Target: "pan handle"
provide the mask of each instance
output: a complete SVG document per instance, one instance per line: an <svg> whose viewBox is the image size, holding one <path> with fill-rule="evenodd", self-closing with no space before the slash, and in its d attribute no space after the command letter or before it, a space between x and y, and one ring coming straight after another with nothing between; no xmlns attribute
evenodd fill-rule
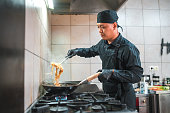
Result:
<svg viewBox="0 0 170 113"><path fill-rule="evenodd" d="M101 72L97 72L99 73L96 73L92 75L81 81L78 85L80 85L86 83L87 83L98 77Z"/></svg>
<svg viewBox="0 0 170 113"><path fill-rule="evenodd" d="M88 77L87 78L88 82L89 82L98 77L101 72L97 72L99 73L96 73Z"/></svg>

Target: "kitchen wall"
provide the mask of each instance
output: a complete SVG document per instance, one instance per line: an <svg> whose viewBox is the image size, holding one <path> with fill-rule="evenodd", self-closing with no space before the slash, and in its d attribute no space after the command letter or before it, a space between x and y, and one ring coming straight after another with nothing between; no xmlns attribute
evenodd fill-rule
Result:
<svg viewBox="0 0 170 113"><path fill-rule="evenodd" d="M170 0L128 0L118 12L119 18L118 24L122 26L124 31L119 30L123 35L125 37L137 46L141 54L140 55L142 66L144 69L144 74L152 74L153 72L149 70L150 66L158 66L158 70L154 72L161 77L161 78L166 77L170 77L170 69L169 71L170 63L170 54L166 54L166 47L163 48L163 56L160 55L161 44L161 40L163 37L165 42L170 42L170 37L169 39L170 31L170 20L169 22L170 16ZM69 49L85 47L89 47L97 43L101 38L98 31L96 24L96 14L91 15L52 15L51 20L52 24L51 29L52 27L52 61L59 62L63 60L67 53ZM97 70L101 68L101 62L99 57L91 58L82 58L77 56L70 59L63 64L64 72L61 77L60 81L71 80L81 80L92 74L94 74ZM92 81L96 83L101 87L101 84L96 80Z"/></svg>
<svg viewBox="0 0 170 113"><path fill-rule="evenodd" d="M43 90L40 86L42 82L45 78L44 78L50 71L50 66L47 61L50 61L51 57L51 14L49 10L47 10L46 0L26 0L25 5L26 3L26 10L25 8L26 13L25 20L26 21L25 28L25 88L24 92L25 102L24 106L26 111L30 105L39 97Z"/></svg>

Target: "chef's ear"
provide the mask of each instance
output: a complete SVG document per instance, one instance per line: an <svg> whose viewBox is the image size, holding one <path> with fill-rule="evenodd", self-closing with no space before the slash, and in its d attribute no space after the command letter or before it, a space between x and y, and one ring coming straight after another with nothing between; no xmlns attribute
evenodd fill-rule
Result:
<svg viewBox="0 0 170 113"><path fill-rule="evenodd" d="M117 27L117 23L115 21L113 24L113 28L116 29Z"/></svg>

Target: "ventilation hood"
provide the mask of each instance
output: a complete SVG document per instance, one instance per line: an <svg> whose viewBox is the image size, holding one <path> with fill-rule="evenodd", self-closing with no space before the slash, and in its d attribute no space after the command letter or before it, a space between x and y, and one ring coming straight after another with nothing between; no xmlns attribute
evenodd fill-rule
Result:
<svg viewBox="0 0 170 113"><path fill-rule="evenodd" d="M54 10L52 10L53 15L54 14L86 14L97 13L103 10L110 9L117 11L119 10L119 8L128 0L53 0L54 8Z"/></svg>

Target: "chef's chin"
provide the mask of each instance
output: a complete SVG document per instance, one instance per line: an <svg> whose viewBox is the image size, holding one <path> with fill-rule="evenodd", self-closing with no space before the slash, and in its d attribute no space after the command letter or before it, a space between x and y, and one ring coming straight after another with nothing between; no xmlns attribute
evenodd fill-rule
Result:
<svg viewBox="0 0 170 113"><path fill-rule="evenodd" d="M108 40L104 37L102 37L103 40Z"/></svg>

